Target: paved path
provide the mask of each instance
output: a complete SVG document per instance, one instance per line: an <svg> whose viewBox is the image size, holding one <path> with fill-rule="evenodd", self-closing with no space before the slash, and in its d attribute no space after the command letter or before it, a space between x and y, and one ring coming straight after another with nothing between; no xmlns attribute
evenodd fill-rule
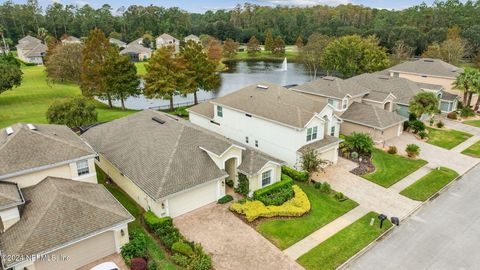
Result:
<svg viewBox="0 0 480 270"><path fill-rule="evenodd" d="M187 238L193 241L201 243L207 253L212 255L213 264L215 269L222 270L255 269L268 270L275 270L286 269L290 270L303 269L300 265L286 255L252 228L246 224L229 211L227 205L223 205L211 204L174 219L174 223Z"/></svg>
<svg viewBox="0 0 480 270"><path fill-rule="evenodd" d="M466 149L480 140L480 137L475 135L473 136L467 140L450 150L454 152L460 153L464 150Z"/></svg>
<svg viewBox="0 0 480 270"><path fill-rule="evenodd" d="M427 164L411 174L404 178L388 188L388 189L396 192L397 193L401 192L403 190L407 187L414 183L421 178L430 172L436 166L431 164L432 163Z"/></svg>
<svg viewBox="0 0 480 270"><path fill-rule="evenodd" d="M480 263L480 246L479 242L480 230L480 175L480 166L476 166L473 170L466 174L432 202L428 204L392 232L369 251L350 265L349 269L389 270L426 269L444 270L457 269L479 269Z"/></svg>
<svg viewBox="0 0 480 270"><path fill-rule="evenodd" d="M442 117L442 121L446 124L446 126L452 129L454 129L462 131L475 135L480 136L480 128L464 124L461 122L457 121L453 121L444 117Z"/></svg>
<svg viewBox="0 0 480 270"><path fill-rule="evenodd" d="M298 242L290 247L284 250L284 253L288 255L291 258L295 260L330 237L371 211L360 206L358 206L352 210L316 231L302 240Z"/></svg>

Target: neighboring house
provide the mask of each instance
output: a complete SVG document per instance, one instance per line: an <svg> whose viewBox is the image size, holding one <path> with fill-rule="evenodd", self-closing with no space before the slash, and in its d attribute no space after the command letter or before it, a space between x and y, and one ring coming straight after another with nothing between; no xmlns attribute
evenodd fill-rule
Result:
<svg viewBox="0 0 480 270"><path fill-rule="evenodd" d="M187 121L159 111L147 110L91 128L81 136L97 151L99 158L96 163L109 177L145 209L153 211L156 215L176 217L210 203L215 202L226 194L226 179L231 178L237 185L239 172L249 178L249 188L250 192L279 181L281 176L281 161L191 124Z"/></svg>
<svg viewBox="0 0 480 270"><path fill-rule="evenodd" d="M188 36L184 38L184 42L187 42L191 40L195 42L200 43L200 38L198 36L192 34L188 35Z"/></svg>
<svg viewBox="0 0 480 270"><path fill-rule="evenodd" d="M157 49L165 46L172 46L175 48L175 52L179 52L180 41L176 38L166 33L163 33L163 34L156 38L156 47Z"/></svg>
<svg viewBox="0 0 480 270"><path fill-rule="evenodd" d="M109 40L110 44L114 44L115 45L119 47L117 48L123 49L127 47L127 44L124 42L118 39L113 38L109 38Z"/></svg>
<svg viewBox="0 0 480 270"><path fill-rule="evenodd" d="M80 39L73 36L65 35L65 36L61 38L61 41L62 45L69 44L79 44L83 42Z"/></svg>
<svg viewBox="0 0 480 270"><path fill-rule="evenodd" d="M42 43L42 41L34 37L28 35L18 41L18 45L16 45L17 51L17 57L23 61L27 63L39 64L39 65L43 64L43 59L47 50L47 46Z"/></svg>
<svg viewBox="0 0 480 270"><path fill-rule="evenodd" d="M236 91L228 95L189 108L191 122L202 127L232 139L243 143L286 162L289 166L300 168L301 154L308 149L314 150L320 158L336 163L338 155L340 119L334 113L334 108L326 103L312 99L278 85L267 83L257 85L252 85Z"/></svg>
<svg viewBox="0 0 480 270"><path fill-rule="evenodd" d="M144 61L150 58L151 58L152 50L141 45L136 44L132 44L130 45L129 45L124 49L120 51L121 56L122 55L127 55L130 57L131 61L135 62Z"/></svg>
<svg viewBox="0 0 480 270"><path fill-rule="evenodd" d="M395 96L390 93L375 92L353 80L344 80L336 77L326 76L317 80L305 83L291 88L291 90L301 93L310 98L316 100L329 103L335 108L335 112L343 121L340 128L340 132L345 135L349 135L353 132L361 132L370 134L374 141L381 142L400 135L403 130L403 122L407 119L393 112Z"/></svg>
<svg viewBox="0 0 480 270"><path fill-rule="evenodd" d="M17 124L0 130L0 229L0 248L3 269L26 270L46 270L75 269L112 254L120 251L121 246L129 241L127 223L134 219L123 206L101 185L96 184L96 176L94 164L95 153L82 139L65 126L49 125Z"/></svg>
<svg viewBox="0 0 480 270"><path fill-rule="evenodd" d="M459 95L463 93L454 89L452 84L458 75L462 74L464 70L439 59L422 58L415 61L408 61L394 66L388 69L390 76L395 77L405 78L416 82L440 85L448 92Z"/></svg>
<svg viewBox="0 0 480 270"><path fill-rule="evenodd" d="M133 45L142 45L142 46L144 45L143 40L143 38L139 38L127 44L126 47Z"/></svg>

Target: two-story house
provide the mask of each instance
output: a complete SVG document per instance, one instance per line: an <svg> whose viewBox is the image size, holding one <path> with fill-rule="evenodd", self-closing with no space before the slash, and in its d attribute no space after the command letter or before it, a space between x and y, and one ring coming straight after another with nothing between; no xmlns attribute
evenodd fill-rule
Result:
<svg viewBox="0 0 480 270"><path fill-rule="evenodd" d="M0 130L0 248L3 269L28 270L76 269L91 262L120 251L120 247L128 241L128 229L126 224L134 219L117 200L101 185L97 185L94 161L96 154L86 143L66 126L50 125L16 124ZM54 261L54 258L65 258L60 261Z"/></svg>
<svg viewBox="0 0 480 270"><path fill-rule="evenodd" d="M172 46L175 48L175 52L179 52L180 40L166 33L163 33L163 34L157 37L156 40L156 47L157 49L165 46Z"/></svg>
<svg viewBox="0 0 480 270"><path fill-rule="evenodd" d="M43 59L46 54L47 46L40 40L34 37L28 35L18 41L18 45L16 45L17 53L17 57L23 61L27 63L31 63L40 65L43 64Z"/></svg>
<svg viewBox="0 0 480 270"><path fill-rule="evenodd" d="M191 122L197 125L259 150L260 151L284 161L290 166L299 168L302 153L309 149L314 150L320 158L336 163L338 157L339 133L341 120L335 115L333 106L327 103L311 99L303 95L287 89L281 86L269 83L264 83L257 85L252 85L225 96L195 106L189 109Z"/></svg>

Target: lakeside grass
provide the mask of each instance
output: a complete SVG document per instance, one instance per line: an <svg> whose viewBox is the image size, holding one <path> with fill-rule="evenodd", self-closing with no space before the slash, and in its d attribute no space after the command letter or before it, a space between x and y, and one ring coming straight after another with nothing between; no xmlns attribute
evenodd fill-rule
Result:
<svg viewBox="0 0 480 270"><path fill-rule="evenodd" d="M29 123L48 123L45 115L50 104L57 99L66 98L81 94L80 90L78 85L71 83L47 83L45 71L45 66L23 66L22 71L24 74L21 86L0 94L0 129L18 122ZM100 102L96 102L98 117L98 121L109 121L137 112L133 110L127 110L123 111L118 108L109 109L107 105Z"/></svg>

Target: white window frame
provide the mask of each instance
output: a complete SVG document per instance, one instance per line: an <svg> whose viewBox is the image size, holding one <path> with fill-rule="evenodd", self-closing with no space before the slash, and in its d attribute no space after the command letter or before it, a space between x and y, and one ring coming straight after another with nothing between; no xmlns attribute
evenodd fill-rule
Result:
<svg viewBox="0 0 480 270"><path fill-rule="evenodd" d="M261 181L262 188L263 187L270 185L272 182L272 170L267 170L269 171L262 172L261 179L262 183ZM264 183L266 179L267 180L268 178L268 183Z"/></svg>
<svg viewBox="0 0 480 270"><path fill-rule="evenodd" d="M218 117L222 117L223 119L223 108L222 106L218 106L217 104L217 115Z"/></svg>
<svg viewBox="0 0 480 270"><path fill-rule="evenodd" d="M316 139L318 135L318 127L316 126L312 127L307 129L306 141L308 142Z"/></svg>
<svg viewBox="0 0 480 270"><path fill-rule="evenodd" d="M247 135L245 138L245 141L248 145L249 141L249 137Z"/></svg>
<svg viewBox="0 0 480 270"><path fill-rule="evenodd" d="M255 140L255 147L258 147L259 145L258 140Z"/></svg>
<svg viewBox="0 0 480 270"><path fill-rule="evenodd" d="M88 162L88 160L81 160L76 162L77 172L77 176L81 176L90 174L90 170Z"/></svg>
<svg viewBox="0 0 480 270"><path fill-rule="evenodd" d="M348 98L344 98L343 100L342 98L342 110L346 110L348 107L348 102L349 102Z"/></svg>
<svg viewBox="0 0 480 270"><path fill-rule="evenodd" d="M335 136L336 128L333 124L330 129L330 134L331 136Z"/></svg>

